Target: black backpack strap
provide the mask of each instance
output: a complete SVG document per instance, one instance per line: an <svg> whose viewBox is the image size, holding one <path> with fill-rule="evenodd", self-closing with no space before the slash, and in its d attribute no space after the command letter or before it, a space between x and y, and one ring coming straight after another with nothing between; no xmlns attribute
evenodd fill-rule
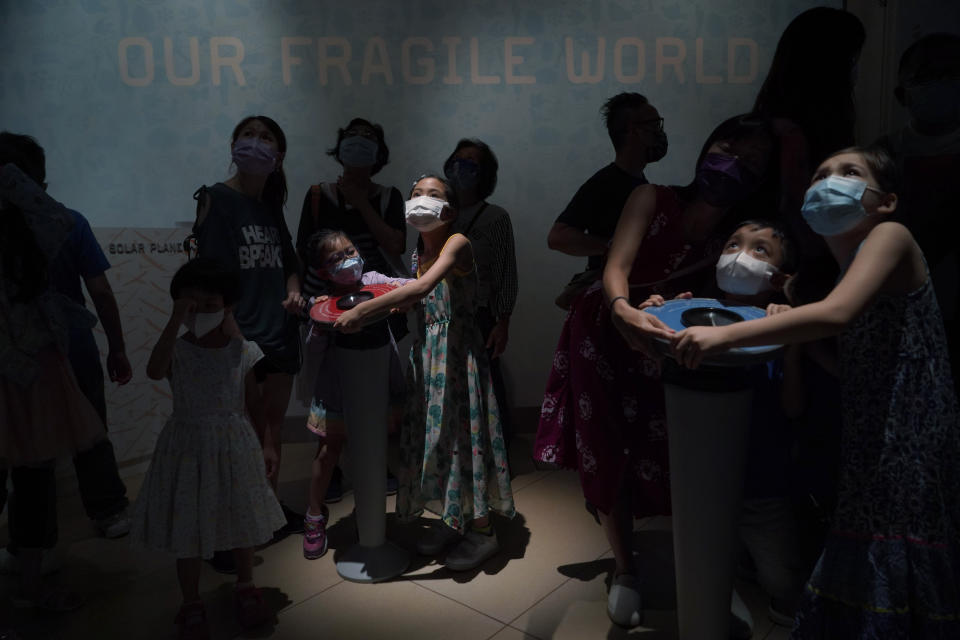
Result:
<svg viewBox="0 0 960 640"><path fill-rule="evenodd" d="M199 255L199 247L198 234L199 230L202 225L201 214L204 208L209 202L209 188L203 185L195 191L192 197L196 202L196 211L194 223L191 229L191 233L187 236L183 242L183 248L189 259Z"/></svg>

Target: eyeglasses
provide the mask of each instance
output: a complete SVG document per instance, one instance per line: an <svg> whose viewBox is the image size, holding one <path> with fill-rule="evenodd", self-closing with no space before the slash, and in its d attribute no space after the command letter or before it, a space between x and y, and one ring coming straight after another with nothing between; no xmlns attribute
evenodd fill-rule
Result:
<svg viewBox="0 0 960 640"><path fill-rule="evenodd" d="M655 118L643 120L637 122L634 124L639 125L654 124L654 129L661 131L664 129L664 120L663 116L658 118Z"/></svg>
<svg viewBox="0 0 960 640"><path fill-rule="evenodd" d="M377 142L377 134L373 131L369 129L363 128L357 129L349 129L344 132L344 137L352 137L357 136L372 140Z"/></svg>

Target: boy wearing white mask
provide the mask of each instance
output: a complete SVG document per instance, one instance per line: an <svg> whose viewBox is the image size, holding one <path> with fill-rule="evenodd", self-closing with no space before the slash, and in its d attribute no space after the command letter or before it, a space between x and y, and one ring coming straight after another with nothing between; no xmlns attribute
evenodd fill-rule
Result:
<svg viewBox="0 0 960 640"><path fill-rule="evenodd" d="M745 467L743 503L739 528L741 541L756 570L756 580L769 598L769 617L778 624L791 627L804 579L800 562L797 528L792 502L794 471L792 456L794 441L790 420L796 417L797 397L801 391L801 350L798 344L786 348L782 358L758 365L749 372L755 390ZM727 241L716 267L717 286L729 299L767 309L768 316L791 308L779 303L794 260L793 248L783 229L767 221L746 221L735 230Z"/></svg>
<svg viewBox="0 0 960 640"><path fill-rule="evenodd" d="M490 518L491 510L512 518L515 512L501 423L483 340L476 315L477 283L472 247L465 235L453 233L450 224L457 214L457 199L453 188L444 178L427 174L416 181L406 206L406 221L420 232L421 246L416 255L417 280L345 312L334 325L342 332L357 331L366 319L394 309L415 308L418 320L407 374L408 392L406 410L401 428L401 453L403 461L396 511L401 518L414 518L428 508L440 515L440 523L419 540L416 550L423 555L436 555L456 543L444 560L448 569L465 571L477 567L500 550Z"/></svg>
<svg viewBox="0 0 960 640"><path fill-rule="evenodd" d="M739 528L741 540L755 567L757 580L770 599L769 615L775 623L791 626L804 578L800 568L795 520L791 499L793 480L791 454L794 439L788 419L795 417L793 409L797 404L801 352L799 346L790 346L783 357L751 368L748 373L754 396L744 480L743 504ZM794 250L784 231L774 223L762 220L750 220L740 223L727 240L716 266L716 285L724 299L767 309L768 316L788 309L782 294L794 261ZM651 296L643 306L659 306L665 300L660 296Z"/></svg>
<svg viewBox="0 0 960 640"><path fill-rule="evenodd" d="M309 505L304 521L303 555L308 559L317 559L326 553L328 545L326 530L328 521L327 494L350 427L344 421L348 411L343 389L364 389L364 403L372 413L386 415L387 400L402 401L404 390L396 343L385 319L365 326L361 331L349 334L327 332L313 321L307 340L307 351L318 363L318 370L307 424L307 428L319 437L318 449L312 465L312 474L309 492ZM323 229L312 235L305 246L307 279L304 294L314 298L345 295L371 284L403 284L411 280L388 277L376 271L364 271L364 261L356 247L342 231ZM389 369L389 388L371 388L368 373L374 369ZM382 424L386 438L387 419ZM359 358L363 358L362 366L356 366Z"/></svg>

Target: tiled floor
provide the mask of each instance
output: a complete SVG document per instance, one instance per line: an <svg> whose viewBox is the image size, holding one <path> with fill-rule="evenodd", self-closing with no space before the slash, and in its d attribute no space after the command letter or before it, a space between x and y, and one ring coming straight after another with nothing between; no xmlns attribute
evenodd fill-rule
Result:
<svg viewBox="0 0 960 640"><path fill-rule="evenodd" d="M332 507L331 553L313 562L303 559L298 535L259 552L255 578L278 613L276 625L243 636L233 619L230 596L231 580L204 567L201 586L215 638L252 637L328 639L435 638L510 640L587 639L638 636L652 640L676 638L676 627L671 538L668 518L654 518L638 522L635 536L644 578L646 625L628 632L610 623L605 610L606 590L613 564L602 530L585 511L575 473L538 470L529 462L529 443L519 437L511 452L516 476L513 483L519 515L513 521L495 520L503 551L479 569L465 574L451 573L433 560L414 556L409 573L388 583L368 585L345 582L336 572L333 559L351 544L354 534L351 495ZM77 496L70 490L71 479L64 479L61 501L61 553L65 565L56 578L61 585L81 592L88 602L79 612L48 618L13 610L6 597L15 585L9 577L0 578L0 623L14 621L25 638L175 638L173 618L180 601L172 558L135 551L124 540L108 541L97 537L84 517ZM313 444L294 444L285 446L281 494L293 505L304 504ZM756 639L785 640L789 634L768 621L763 596L752 584L738 587L754 614ZM412 550L416 532L389 519L388 536ZM129 493L135 495L143 476L128 478Z"/></svg>

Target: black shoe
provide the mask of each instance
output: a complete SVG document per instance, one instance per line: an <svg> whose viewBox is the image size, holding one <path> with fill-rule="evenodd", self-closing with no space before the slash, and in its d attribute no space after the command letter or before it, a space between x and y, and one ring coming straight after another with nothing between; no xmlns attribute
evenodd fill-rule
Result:
<svg viewBox="0 0 960 640"><path fill-rule="evenodd" d="M325 498L325 503L328 504L336 503L342 500L344 493L342 483L342 472L338 465L334 468Z"/></svg>
<svg viewBox="0 0 960 640"><path fill-rule="evenodd" d="M232 575L237 573L234 554L232 551L216 551L211 559L206 561L213 569L219 573Z"/></svg>
<svg viewBox="0 0 960 640"><path fill-rule="evenodd" d="M282 527L274 532L272 543L276 543L293 534L302 534L304 531L304 514L297 513L282 503L281 508L287 521Z"/></svg>
<svg viewBox="0 0 960 640"><path fill-rule="evenodd" d="M398 479L388 469L387 473L386 486L386 495L389 496L395 495L398 491Z"/></svg>

